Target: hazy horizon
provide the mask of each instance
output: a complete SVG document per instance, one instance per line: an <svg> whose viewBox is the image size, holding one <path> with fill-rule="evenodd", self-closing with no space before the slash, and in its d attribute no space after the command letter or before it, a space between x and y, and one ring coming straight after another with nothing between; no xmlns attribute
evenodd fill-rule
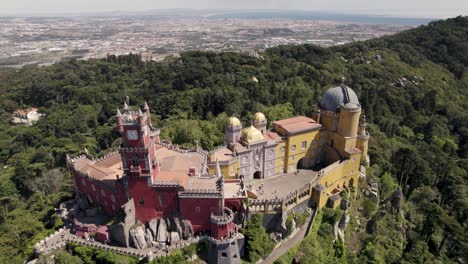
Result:
<svg viewBox="0 0 468 264"><path fill-rule="evenodd" d="M220 0L201 0L197 1L189 0L156 1L146 0L134 0L130 2L123 0L82 0L78 1L66 0L43 0L39 1L35 0L0 0L0 16L61 15L76 15L90 13L129 12L141 12L153 10L187 9L200 10L227 10L264 10L287 11L311 11L384 16L424 18L444 18L462 15L468 15L468 1L456 0L450 0L442 2L435 0L417 1L397 0L392 1L360 0L332 0L328 1L318 0L290 0L286 1L270 0L238 0L234 1Z"/></svg>

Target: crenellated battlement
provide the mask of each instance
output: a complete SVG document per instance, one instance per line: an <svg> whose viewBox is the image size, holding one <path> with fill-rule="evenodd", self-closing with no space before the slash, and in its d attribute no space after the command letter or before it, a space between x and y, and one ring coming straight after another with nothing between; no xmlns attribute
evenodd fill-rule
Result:
<svg viewBox="0 0 468 264"><path fill-rule="evenodd" d="M211 223L213 223L217 225L226 225L232 222L234 218L234 214L232 210L226 207L225 209L224 207L224 213L223 211L222 215L216 215L212 214L210 215L210 219Z"/></svg>

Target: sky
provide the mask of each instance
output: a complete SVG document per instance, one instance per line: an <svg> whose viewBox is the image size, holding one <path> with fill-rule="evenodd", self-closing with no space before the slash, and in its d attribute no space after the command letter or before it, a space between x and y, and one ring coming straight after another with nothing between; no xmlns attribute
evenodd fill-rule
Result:
<svg viewBox="0 0 468 264"><path fill-rule="evenodd" d="M202 9L270 9L293 10L334 11L334 12L411 17L444 18L460 15L468 15L468 0L0 0L0 14L7 15L36 14L79 13L116 11L137 11L179 8Z"/></svg>

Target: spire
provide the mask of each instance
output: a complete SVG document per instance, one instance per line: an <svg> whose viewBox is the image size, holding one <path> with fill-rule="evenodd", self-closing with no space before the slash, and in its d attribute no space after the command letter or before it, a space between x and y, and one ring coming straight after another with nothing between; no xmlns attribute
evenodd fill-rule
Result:
<svg viewBox="0 0 468 264"><path fill-rule="evenodd" d="M126 101L124 101L124 108L123 109L124 111L128 111L129 109L129 107Z"/></svg>
<svg viewBox="0 0 468 264"><path fill-rule="evenodd" d="M87 156L89 153L88 149L85 147L84 146L84 151Z"/></svg>
<svg viewBox="0 0 468 264"><path fill-rule="evenodd" d="M71 159L69 155L68 154L67 152L66 157L66 161L70 160Z"/></svg>
<svg viewBox="0 0 468 264"><path fill-rule="evenodd" d="M144 109L142 110L147 111L149 110L149 107L146 100L144 104Z"/></svg>
<svg viewBox="0 0 468 264"><path fill-rule="evenodd" d="M122 115L118 107L117 110L116 117L121 117Z"/></svg>
<svg viewBox="0 0 468 264"><path fill-rule="evenodd" d="M138 113L138 117L143 117L144 116L140 108L139 107Z"/></svg>
<svg viewBox="0 0 468 264"><path fill-rule="evenodd" d="M219 161L220 160L216 159L215 175L217 177L221 177L222 175L219 163Z"/></svg>

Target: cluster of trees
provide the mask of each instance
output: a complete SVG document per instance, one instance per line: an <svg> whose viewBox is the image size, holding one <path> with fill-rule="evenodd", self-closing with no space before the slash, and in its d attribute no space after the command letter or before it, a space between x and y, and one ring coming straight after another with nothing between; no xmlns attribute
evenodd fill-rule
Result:
<svg viewBox="0 0 468 264"><path fill-rule="evenodd" d="M457 17L379 39L324 49L313 45L283 46L267 50L260 59L236 53L188 52L161 62L142 62L138 55L114 56L99 60L65 62L46 67L27 67L14 71L0 71L0 195L0 262L20 263L30 255L33 244L60 224L54 217L54 209L60 201L73 195L71 177L65 166L65 154L78 155L85 147L98 157L120 144L119 135L114 129L116 107L128 96L132 105L141 107L146 99L152 110L154 123L162 128L164 138L183 145L199 144L209 149L224 143L223 123L227 116L236 115L248 126L251 114L263 110L270 121L296 115L312 115L321 96L325 90L345 78L345 83L356 91L369 122L371 135L370 151L373 175L378 179L389 178L402 188L409 210L404 216L407 228L403 246L392 248L396 261L410 260L415 249L441 261L454 261L459 258L466 258L466 225L468 202L466 195L468 144L468 107L467 94L468 78L465 73L468 60L468 17ZM37 106L46 116L32 127L12 126L9 122L13 110L28 106ZM379 232L365 238L376 248L387 250ZM373 252L363 244L358 253Z"/></svg>

